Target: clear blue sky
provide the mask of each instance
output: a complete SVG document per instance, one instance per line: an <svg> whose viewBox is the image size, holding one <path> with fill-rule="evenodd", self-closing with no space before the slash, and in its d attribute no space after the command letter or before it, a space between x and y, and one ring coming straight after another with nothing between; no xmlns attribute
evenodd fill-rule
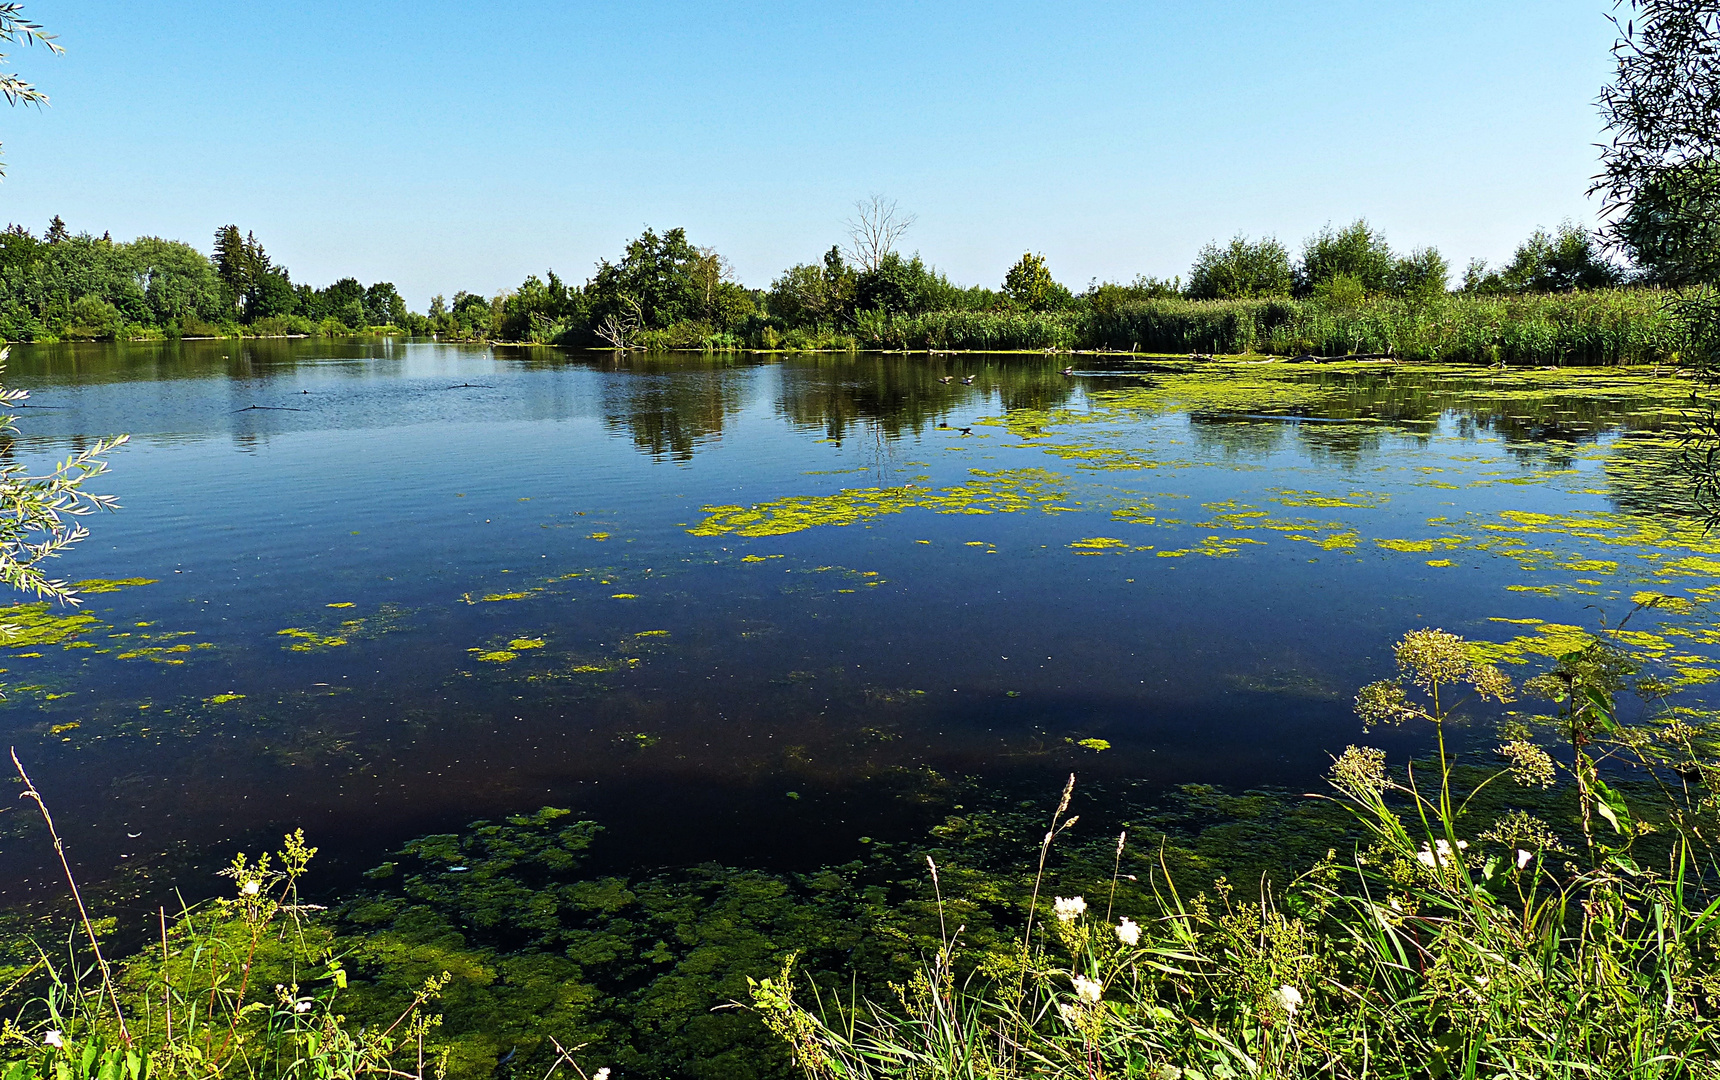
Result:
<svg viewBox="0 0 1720 1080"><path fill-rule="evenodd" d="M24 11L59 34L66 56L19 48L15 67L52 96L49 109L0 112L7 176L0 189L3 217L38 230L57 212L76 230L185 239L208 251L214 228L230 221L254 232L297 281L392 280L419 309L433 292L495 292L547 267L577 281L644 226L678 226L730 257L744 283L763 287L787 264L813 260L838 239L853 200L876 190L919 215L905 243L963 284L995 284L1023 250L1042 251L1065 283L1183 273L1202 243L1239 232L1276 234L1293 248L1320 225L1366 215L1400 248L1435 244L1458 269L1472 256L1503 259L1534 226L1595 217L1585 193L1600 133L1593 101L1608 72L1610 0L1399 0L875 3L549 2L138 3L113 0L28 0Z"/></svg>

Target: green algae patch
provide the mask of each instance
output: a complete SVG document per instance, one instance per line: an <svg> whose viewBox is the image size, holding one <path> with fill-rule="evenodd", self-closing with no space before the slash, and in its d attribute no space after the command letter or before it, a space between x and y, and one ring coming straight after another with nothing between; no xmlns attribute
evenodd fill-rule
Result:
<svg viewBox="0 0 1720 1080"><path fill-rule="evenodd" d="M1107 551L1125 551L1132 550L1134 546L1127 541L1119 539L1106 537L1094 537L1076 541L1070 544L1070 548L1086 555L1101 554Z"/></svg>
<svg viewBox="0 0 1720 1080"><path fill-rule="evenodd" d="M1563 655L1586 648L1596 640L1590 632L1579 626L1553 623L1542 623L1536 626L1533 633L1514 637L1503 643L1470 643L1480 658L1490 663L1528 664L1533 661L1555 661Z"/></svg>
<svg viewBox="0 0 1720 1080"><path fill-rule="evenodd" d="M1234 537L1208 536L1203 539L1199 545L1187 548L1158 551L1154 555L1163 558L1173 558L1194 555L1202 555L1215 558L1239 554L1248 545L1264 545L1264 541L1243 537Z"/></svg>
<svg viewBox="0 0 1720 1080"><path fill-rule="evenodd" d="M0 646L8 648L37 648L50 645L64 645L80 634L99 629L104 629L108 626L93 615L83 612L73 611L63 614L56 612L48 602L13 604L0 610Z"/></svg>
<svg viewBox="0 0 1720 1080"><path fill-rule="evenodd" d="M505 650L487 650L479 648L467 649L478 661L492 663L505 663L516 659L519 654L513 651Z"/></svg>
<svg viewBox="0 0 1720 1080"><path fill-rule="evenodd" d="M288 651L304 653L322 652L348 645L348 638L338 635L325 635L313 630L302 628L287 628L277 631L277 635L290 639L288 644L284 646Z"/></svg>
<svg viewBox="0 0 1720 1080"><path fill-rule="evenodd" d="M204 699L204 703L210 705L220 705L242 700L247 696L243 694L230 692L228 693L223 693Z"/></svg>
<svg viewBox="0 0 1720 1080"><path fill-rule="evenodd" d="M144 586L158 583L158 579L136 577L123 579L89 579L73 583L73 589L82 594L98 594L116 592L122 589Z"/></svg>
<svg viewBox="0 0 1720 1080"><path fill-rule="evenodd" d="M524 651L544 648L546 643L545 639L539 638L516 638L507 643L507 649L518 651Z"/></svg>
<svg viewBox="0 0 1720 1080"><path fill-rule="evenodd" d="M1317 491L1303 491L1288 489L1272 488L1272 501L1288 507L1333 509L1338 508L1354 508L1377 509L1386 505L1390 498L1389 494L1373 492L1352 492L1341 495L1328 494Z"/></svg>
<svg viewBox="0 0 1720 1080"><path fill-rule="evenodd" d="M751 506L717 505L704 507L707 519L687 531L694 535L711 537L731 535L754 537L786 535L818 527L854 525L919 508L938 513L980 515L1034 510L1067 510L1063 476L1041 469L992 470L970 470L975 479L958 486L938 489L910 486L845 489L827 496L791 497Z"/></svg>

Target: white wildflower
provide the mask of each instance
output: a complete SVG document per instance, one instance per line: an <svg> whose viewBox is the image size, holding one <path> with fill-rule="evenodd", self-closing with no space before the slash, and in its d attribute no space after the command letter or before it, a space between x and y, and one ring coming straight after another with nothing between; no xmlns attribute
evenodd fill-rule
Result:
<svg viewBox="0 0 1720 1080"><path fill-rule="evenodd" d="M1523 869L1534 857L1530 851L1519 848L1516 852L1516 865L1519 870Z"/></svg>
<svg viewBox="0 0 1720 1080"><path fill-rule="evenodd" d="M1280 1006L1293 1018L1296 1011L1303 1003L1303 997L1298 989L1289 985L1283 985L1276 991L1274 996Z"/></svg>
<svg viewBox="0 0 1720 1080"><path fill-rule="evenodd" d="M593 1075L592 1080L609 1080L610 1075L610 1071L609 1067L604 1067L597 1070Z"/></svg>
<svg viewBox="0 0 1720 1080"><path fill-rule="evenodd" d="M56 1048L64 1048L64 1041L62 1033L58 1030L49 1030L44 1033L43 1040L44 1044Z"/></svg>
<svg viewBox="0 0 1720 1080"><path fill-rule="evenodd" d="M1417 853L1417 859L1430 868L1449 865L1455 861L1456 857L1449 842L1443 838L1435 841L1434 847L1431 849L1424 845L1421 851ZM1460 840L1457 844L1457 851L1460 852L1469 846L1468 842Z"/></svg>
<svg viewBox="0 0 1720 1080"><path fill-rule="evenodd" d="M1065 1022L1073 1027L1081 1022L1081 1010L1076 1006L1066 1003L1058 1003L1057 1007L1060 1015Z"/></svg>
<svg viewBox="0 0 1720 1080"><path fill-rule="evenodd" d="M1140 928L1135 922L1128 918L1124 917L1116 928L1116 933L1119 940L1124 944L1132 947L1138 944L1140 937Z"/></svg>
<svg viewBox="0 0 1720 1080"><path fill-rule="evenodd" d="M308 1012L312 1007L312 1002L309 1000L300 1000L294 1004L293 1011L300 1014Z"/></svg>
<svg viewBox="0 0 1720 1080"><path fill-rule="evenodd" d="M1084 976L1074 976L1073 985L1078 996L1085 1001L1096 1003L1102 998L1102 987L1100 983Z"/></svg>
<svg viewBox="0 0 1720 1080"><path fill-rule="evenodd" d="M1066 923L1071 922L1085 913L1087 905L1083 897L1078 896L1067 899L1057 895L1054 904L1054 911L1059 921Z"/></svg>
<svg viewBox="0 0 1720 1080"><path fill-rule="evenodd" d="M251 896L259 895L260 890L260 883L256 879L245 881L241 891L246 895Z"/></svg>

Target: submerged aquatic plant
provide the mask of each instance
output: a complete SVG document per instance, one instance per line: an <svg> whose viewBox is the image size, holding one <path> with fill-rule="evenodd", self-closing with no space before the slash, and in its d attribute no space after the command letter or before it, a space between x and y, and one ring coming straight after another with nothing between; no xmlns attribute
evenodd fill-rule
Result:
<svg viewBox="0 0 1720 1080"><path fill-rule="evenodd" d="M1671 815L1676 835L1660 869L1638 864L1615 851L1586 870L1558 859L1569 854L1545 821L1513 809L1484 829L1470 821L1474 796L1510 769L1484 778L1460 796L1453 790L1454 764L1439 739L1439 790L1422 791L1411 767L1401 779L1387 770L1384 751L1351 745L1333 764L1331 783L1369 841L1346 866L1332 853L1285 887L1244 897L1225 879L1193 897L1177 886L1161 856L1145 905L1116 924L1094 919L1082 899L1057 897L1047 935L1033 935L1037 911L1028 907L1017 952L984 952L957 977L958 942L952 939L888 1007L856 996L799 1004L792 967L753 985L750 1006L792 1047L796 1062L811 1080L899 1080L940 1077L1348 1078L1600 1076L1674 1078L1720 1076L1720 1025L1709 1008L1720 992L1720 902L1701 868L1714 866L1714 844L1690 816ZM1509 683L1457 636L1428 629L1407 634L1397 649L1398 675L1358 694L1358 710L1369 723L1428 720L1440 731L1453 719L1453 689L1496 703L1512 696ZM1543 780L1546 767L1525 737L1511 767ZM1609 693L1588 700L1616 718ZM1058 833L1056 816L1040 864Z"/></svg>

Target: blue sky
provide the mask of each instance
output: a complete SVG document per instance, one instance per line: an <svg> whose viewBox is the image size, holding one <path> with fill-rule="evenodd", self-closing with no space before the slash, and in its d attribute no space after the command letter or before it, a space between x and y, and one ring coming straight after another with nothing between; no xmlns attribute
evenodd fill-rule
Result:
<svg viewBox="0 0 1720 1080"><path fill-rule="evenodd" d="M576 281L645 226L685 225L695 243L717 246L748 285L765 286L783 266L816 258L839 239L855 198L881 191L919 216L904 242L963 284L996 284L1023 250L1042 251L1065 283L1183 273L1203 242L1239 232L1277 235L1293 248L1320 225L1368 216L1398 248L1437 245L1458 269L1473 255L1499 261L1535 226L1593 219L1597 205L1584 196L1601 134L1593 101L1608 72L1610 0L1223 2L908 3L510 2L457 5L436 0L283 4L29 0L24 11L59 34L66 56L19 48L12 63L53 98L50 108L0 114L8 178L0 186L4 217L38 230L57 212L75 229L185 239L207 250L215 227L231 221L252 231L297 280L321 285L341 275L395 282L416 308L434 292L493 292L549 267Z"/></svg>

